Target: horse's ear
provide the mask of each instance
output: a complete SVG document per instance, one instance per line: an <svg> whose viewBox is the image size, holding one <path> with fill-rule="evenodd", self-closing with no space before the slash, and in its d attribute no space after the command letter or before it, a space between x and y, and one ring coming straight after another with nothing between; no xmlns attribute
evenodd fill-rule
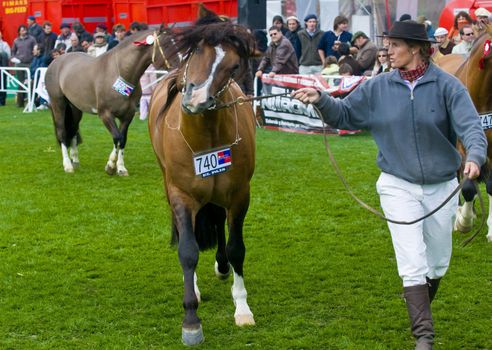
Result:
<svg viewBox="0 0 492 350"><path fill-rule="evenodd" d="M198 15L198 19L203 18L211 16L217 16L214 12L206 8L203 3L201 3L199 4Z"/></svg>

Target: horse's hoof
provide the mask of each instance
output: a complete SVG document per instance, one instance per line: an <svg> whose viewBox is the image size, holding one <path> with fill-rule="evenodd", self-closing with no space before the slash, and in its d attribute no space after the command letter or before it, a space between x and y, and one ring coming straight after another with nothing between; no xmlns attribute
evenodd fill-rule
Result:
<svg viewBox="0 0 492 350"><path fill-rule="evenodd" d="M117 172L117 175L120 176L129 176L129 174L127 170L125 169L121 170L120 168Z"/></svg>
<svg viewBox="0 0 492 350"><path fill-rule="evenodd" d="M473 226L473 224L471 223L462 222L458 219L460 218L456 218L454 225L454 230L464 233L470 232L472 230Z"/></svg>
<svg viewBox="0 0 492 350"><path fill-rule="evenodd" d="M72 165L74 169L76 169L80 168L80 163L78 162L72 162Z"/></svg>
<svg viewBox="0 0 492 350"><path fill-rule="evenodd" d="M244 315L236 315L235 317L235 321L236 325L241 327L244 326L254 326L255 324L255 322L252 314L246 314Z"/></svg>
<svg viewBox="0 0 492 350"><path fill-rule="evenodd" d="M74 169L71 165L70 167L66 166L68 167L64 167L64 171L67 173L74 173Z"/></svg>
<svg viewBox="0 0 492 350"><path fill-rule="evenodd" d="M487 235L486 237L488 241L488 242L492 242L492 235Z"/></svg>
<svg viewBox="0 0 492 350"><path fill-rule="evenodd" d="M184 345L190 346L194 346L199 344L203 342L204 341L204 337L202 327L200 324L198 329L193 329L182 327L182 341Z"/></svg>
<svg viewBox="0 0 492 350"><path fill-rule="evenodd" d="M215 273L217 277L221 280L225 280L230 276L231 272L231 266L228 262L228 271L225 273L221 273L218 269L218 264L216 260L215 265Z"/></svg>
<svg viewBox="0 0 492 350"><path fill-rule="evenodd" d="M112 167L107 164L106 163L105 169L106 173L111 176L115 174L116 170L116 168Z"/></svg>

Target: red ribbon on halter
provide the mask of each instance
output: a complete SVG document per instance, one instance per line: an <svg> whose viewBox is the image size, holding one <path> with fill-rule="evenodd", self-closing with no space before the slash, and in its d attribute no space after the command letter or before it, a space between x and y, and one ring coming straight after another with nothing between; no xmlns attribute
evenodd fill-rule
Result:
<svg viewBox="0 0 492 350"><path fill-rule="evenodd" d="M484 63L485 59L489 54L491 50L491 40L489 40L487 39L484 43L484 50L483 55L479 62L479 67L482 71L485 67L485 65Z"/></svg>
<svg viewBox="0 0 492 350"><path fill-rule="evenodd" d="M148 36L144 39L140 41L134 41L133 44L137 46L149 46L153 44L155 42L156 38L155 33L154 35L150 35Z"/></svg>

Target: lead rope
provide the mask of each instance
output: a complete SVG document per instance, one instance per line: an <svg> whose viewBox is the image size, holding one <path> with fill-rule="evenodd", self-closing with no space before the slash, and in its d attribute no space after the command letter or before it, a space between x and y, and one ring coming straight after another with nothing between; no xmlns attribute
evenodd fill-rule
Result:
<svg viewBox="0 0 492 350"><path fill-rule="evenodd" d="M313 107L317 115L320 119L322 121L323 129L324 144L330 161L338 177L351 197L360 205L367 210L374 214L381 219L395 224L406 225L411 225L423 220L437 212L455 196L463 188L465 181L469 178L464 177L455 189L440 205L430 212L420 218L410 221L401 221L388 218L382 213L370 206L355 195L350 186L342 174L340 169L335 159L332 151L327 139L325 124L321 116L322 115L318 108L313 103ZM472 241L480 232L485 224L484 207L483 199L479 187L474 179L473 183L478 195L482 213L482 217L481 224L474 234L461 243L463 247Z"/></svg>

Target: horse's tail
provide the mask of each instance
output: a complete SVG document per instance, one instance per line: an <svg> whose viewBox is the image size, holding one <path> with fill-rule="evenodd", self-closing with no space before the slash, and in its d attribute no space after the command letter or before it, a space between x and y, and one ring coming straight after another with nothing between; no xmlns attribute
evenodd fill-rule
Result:
<svg viewBox="0 0 492 350"><path fill-rule="evenodd" d="M200 209L195 218L195 237L199 247L200 251L214 248L217 244L219 234L224 235L224 228L226 217L226 212L224 208L209 203ZM178 237L179 233L173 221L171 244L176 244L178 241Z"/></svg>
<svg viewBox="0 0 492 350"><path fill-rule="evenodd" d="M79 132L79 127L78 123L75 122L73 112L73 108L67 98L66 101L64 117L64 121L65 129L67 140L72 140L76 135L77 139L77 144L81 144L82 142L82 138Z"/></svg>
<svg viewBox="0 0 492 350"><path fill-rule="evenodd" d="M52 111L53 119L55 126L55 135L59 144L65 141L69 143L76 135L77 139L77 144L82 144L82 138L79 132L78 123L75 122L72 107L69 101L65 97L63 107L63 113L61 116L57 115ZM65 136L65 140L61 139L62 135L61 131L64 131ZM58 123L57 120L59 118L63 118L63 123ZM63 130L58 130L60 125L63 125Z"/></svg>

